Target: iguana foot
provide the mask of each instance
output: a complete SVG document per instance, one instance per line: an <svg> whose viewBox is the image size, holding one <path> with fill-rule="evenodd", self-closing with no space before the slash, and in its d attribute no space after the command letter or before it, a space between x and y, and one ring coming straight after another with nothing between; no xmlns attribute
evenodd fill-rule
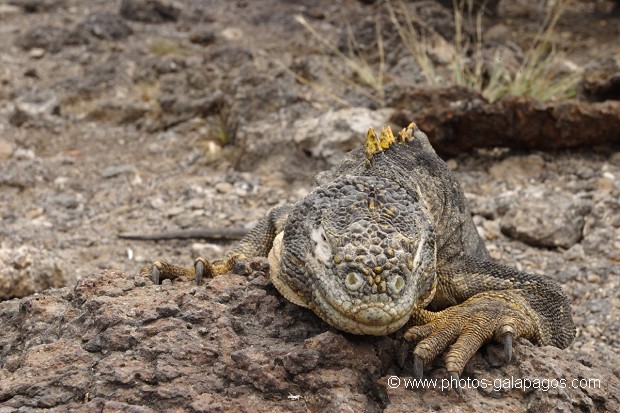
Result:
<svg viewBox="0 0 620 413"><path fill-rule="evenodd" d="M160 284L160 282L166 279L172 280L183 277L190 278L195 278L196 284L201 285L203 278L212 278L216 276L224 274L232 270L237 260L244 257L240 255L234 255L225 260L219 260L211 262L204 258L200 257L196 258L193 268L188 268L172 264L162 260L155 261L154 263L144 266L140 271L140 275L151 278L154 284Z"/></svg>
<svg viewBox="0 0 620 413"><path fill-rule="evenodd" d="M172 280L183 277L194 277L194 270L176 265L174 265L162 260L158 260L151 264L142 267L139 274L142 276L151 278L154 284L160 284L164 279L168 279Z"/></svg>
<svg viewBox="0 0 620 413"><path fill-rule="evenodd" d="M449 347L445 357L446 371L453 377L459 377L468 361L484 343L494 340L504 344L504 350L507 361L511 360L513 338L524 337L534 341L539 341L536 315L523 298L510 291L495 291L481 293L460 304L436 313L420 310L414 314L414 320L425 324L412 327L404 334L406 340L418 343L414 350L414 375L420 379L423 374L423 367L431 362Z"/></svg>

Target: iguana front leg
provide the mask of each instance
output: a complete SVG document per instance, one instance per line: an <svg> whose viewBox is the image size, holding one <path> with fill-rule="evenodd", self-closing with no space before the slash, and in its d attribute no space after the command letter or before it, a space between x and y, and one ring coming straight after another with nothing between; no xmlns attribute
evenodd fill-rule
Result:
<svg viewBox="0 0 620 413"><path fill-rule="evenodd" d="M552 345L563 348L572 342L575 332L568 298L554 281L542 276L522 272L496 263L469 258L464 260L457 265L440 270L437 295L430 305L446 309L436 312L425 310L415 310L411 322L416 325L408 330L405 335L406 339L417 343L414 350L414 374L422 376L423 365L428 364L438 355L450 346L445 356L446 368L450 375L458 377L462 372L466 363L484 343L494 340L503 343L507 359L511 359L513 338L524 337L539 345Z"/></svg>
<svg viewBox="0 0 620 413"><path fill-rule="evenodd" d="M225 259L211 262L201 257L196 258L193 268L189 268L172 264L162 260L157 261L141 268L140 274L151 278L154 283L158 284L165 279L174 279L186 277L195 278L197 285L201 284L203 278L210 278L230 272L234 266L236 261L250 257L262 256L266 257L271 249L275 237L283 228L290 208L288 205L271 209L265 218L260 221L239 243L232 251L228 253Z"/></svg>

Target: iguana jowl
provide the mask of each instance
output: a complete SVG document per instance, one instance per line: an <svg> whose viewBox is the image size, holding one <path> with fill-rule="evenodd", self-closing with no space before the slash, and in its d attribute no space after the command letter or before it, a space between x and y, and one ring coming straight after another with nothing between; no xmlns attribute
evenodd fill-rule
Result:
<svg viewBox="0 0 620 413"><path fill-rule="evenodd" d="M195 276L199 284L203 278L222 274L230 270L235 259L252 256L269 256L271 280L280 293L293 303L310 309L326 322L340 330L356 334L387 335L401 328L406 328L405 339L417 343L413 351L415 375L422 376L422 367L446 350L446 369L453 376L460 376L467 361L486 342L493 340L503 342L509 360L511 356L513 337L524 337L540 345L552 345L563 348L572 343L575 333L569 300L557 283L547 277L523 272L492 261L474 225L461 188L445 164L436 154L425 135L413 123L394 137L389 127L384 128L379 136L370 128L364 148L350 152L334 170L318 175L319 186L296 204L273 209L239 244L226 260L211 263L202 258L197 258L193 270L159 261L142 269L157 283L162 279L183 276Z"/></svg>

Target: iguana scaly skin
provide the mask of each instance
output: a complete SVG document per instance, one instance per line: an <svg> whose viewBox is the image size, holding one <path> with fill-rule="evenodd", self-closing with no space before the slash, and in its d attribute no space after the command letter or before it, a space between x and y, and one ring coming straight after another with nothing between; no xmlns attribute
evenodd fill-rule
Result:
<svg viewBox="0 0 620 413"><path fill-rule="evenodd" d="M563 348L571 343L575 334L569 301L556 282L543 276L527 273L493 262L475 228L461 188L443 161L436 155L424 133L412 123L395 137L387 126L379 136L370 128L364 148L350 152L334 170L319 175L317 188L294 205L273 209L240 243L227 260L211 263L201 258L196 260L194 269L186 269L160 261L142 270L150 273L154 281L186 275L196 276L197 280L227 272L240 256L268 256L272 282L282 295L297 305L311 309L324 321L340 330L356 334L387 335L401 328L406 328L405 339L418 343L413 350L415 375L422 376L422 367L448 348L445 359L447 371L453 376L460 375L467 361L484 343L493 340L503 342L509 360L511 355L513 338L524 337L540 345L552 345Z"/></svg>

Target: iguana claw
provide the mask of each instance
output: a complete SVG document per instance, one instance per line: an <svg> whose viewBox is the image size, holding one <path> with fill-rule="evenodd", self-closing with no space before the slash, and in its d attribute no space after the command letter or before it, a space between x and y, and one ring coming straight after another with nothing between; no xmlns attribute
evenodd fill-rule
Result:
<svg viewBox="0 0 620 413"><path fill-rule="evenodd" d="M151 270L151 279L155 285L159 285L160 277L160 266L161 266L159 261L157 261L152 265Z"/></svg>
<svg viewBox="0 0 620 413"><path fill-rule="evenodd" d="M214 274L213 268L210 262L204 258L200 257L195 260L194 264L194 268L196 285L201 285L203 277L209 278L213 278Z"/></svg>
<svg viewBox="0 0 620 413"><path fill-rule="evenodd" d="M463 395L463 388L460 386L459 381L459 374L455 372L451 372L450 375L450 382L454 385L452 386L458 395L461 396Z"/></svg>
<svg viewBox="0 0 620 413"><path fill-rule="evenodd" d="M416 355L414 355L414 377L417 379L422 379L423 377L423 362L420 356Z"/></svg>
<svg viewBox="0 0 620 413"><path fill-rule="evenodd" d="M507 362L510 362L512 357L512 349L513 337L512 333L509 332L505 334L504 339L504 352L506 359Z"/></svg>

